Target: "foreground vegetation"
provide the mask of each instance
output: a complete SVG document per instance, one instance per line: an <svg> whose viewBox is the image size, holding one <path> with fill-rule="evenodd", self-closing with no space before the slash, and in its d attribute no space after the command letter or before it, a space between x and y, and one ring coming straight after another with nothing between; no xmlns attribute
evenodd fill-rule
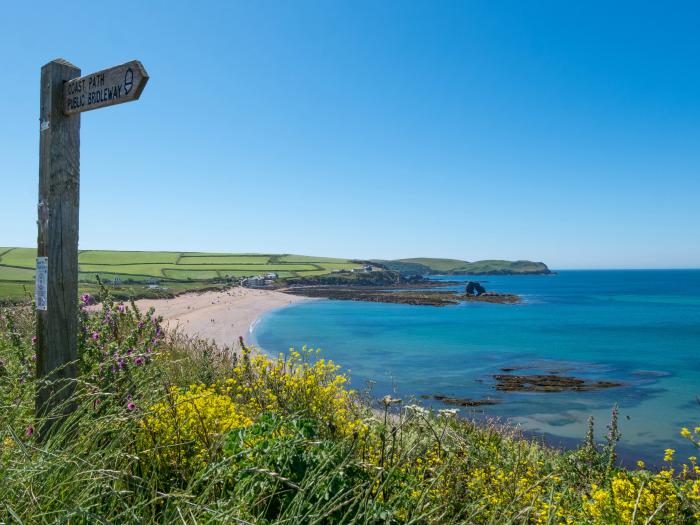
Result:
<svg viewBox="0 0 700 525"><path fill-rule="evenodd" d="M678 465L670 449L665 452L666 467L660 471L622 470L615 467L616 414L610 423L607 444L594 444L592 431L579 450L561 453L521 438L509 429L493 425L480 426L458 419L452 409L434 412L387 397L372 411L363 395L350 389L346 378L333 363L306 349L271 359L242 347L238 356L227 349L164 331L152 311L140 312L135 306L107 301L102 311L92 315L80 310L80 376L73 385L75 412L51 432L44 431L48 419L33 419L34 375L33 311L29 306L0 309L0 523L166 523L309 524L556 523L669 524L696 523L700 517L700 470L693 459ZM699 429L681 431L689 439L697 441Z"/></svg>

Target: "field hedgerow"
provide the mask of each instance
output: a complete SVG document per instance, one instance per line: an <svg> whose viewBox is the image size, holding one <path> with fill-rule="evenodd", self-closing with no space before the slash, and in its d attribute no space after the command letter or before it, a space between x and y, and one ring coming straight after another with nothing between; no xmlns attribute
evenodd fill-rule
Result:
<svg viewBox="0 0 700 525"><path fill-rule="evenodd" d="M687 524L700 522L700 469L694 456L677 464L672 450L660 451L667 463L659 470L617 468L614 447L619 438L614 412L607 444L594 443L592 429L579 449L566 452L553 450L519 436L513 429L495 424L477 424L458 418L454 410L433 411L386 397L375 411L352 390L337 365L308 348L272 358L242 346L238 352L164 330L154 312L142 312L134 305L107 300L98 312L80 309L79 375L74 384L73 414L42 436L43 421L33 418L34 394L39 384L34 372L33 311L29 306L0 309L0 523L121 523L452 524ZM700 428L681 430L682 435L700 447Z"/></svg>

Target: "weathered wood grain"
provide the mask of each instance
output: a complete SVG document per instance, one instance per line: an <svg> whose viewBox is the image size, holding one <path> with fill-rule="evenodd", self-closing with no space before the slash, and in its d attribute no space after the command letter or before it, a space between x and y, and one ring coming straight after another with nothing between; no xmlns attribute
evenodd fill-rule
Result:
<svg viewBox="0 0 700 525"><path fill-rule="evenodd" d="M65 82L63 97L63 114L70 115L112 105L138 100L149 78L142 64L137 60L116 66Z"/></svg>
<svg viewBox="0 0 700 525"><path fill-rule="evenodd" d="M47 310L37 312L37 375L40 382L36 399L36 411L39 416L56 415L58 419L72 410L70 400L76 375L77 346L78 252L80 146L80 115L68 116L63 115L64 83L79 76L81 70L64 60L53 60L41 69L40 132L39 198L38 211L38 256L48 256ZM53 422L49 421L38 433L45 435Z"/></svg>

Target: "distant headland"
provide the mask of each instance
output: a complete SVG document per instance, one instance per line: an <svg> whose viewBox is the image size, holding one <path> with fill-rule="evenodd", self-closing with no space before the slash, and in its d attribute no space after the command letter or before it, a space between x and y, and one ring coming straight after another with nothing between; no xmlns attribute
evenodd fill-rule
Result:
<svg viewBox="0 0 700 525"><path fill-rule="evenodd" d="M535 275L552 273L545 263L525 260L510 261L504 260L484 260L471 262L455 259L427 258L408 258L393 260L372 260L371 262L390 270L397 271L403 274L426 275Z"/></svg>

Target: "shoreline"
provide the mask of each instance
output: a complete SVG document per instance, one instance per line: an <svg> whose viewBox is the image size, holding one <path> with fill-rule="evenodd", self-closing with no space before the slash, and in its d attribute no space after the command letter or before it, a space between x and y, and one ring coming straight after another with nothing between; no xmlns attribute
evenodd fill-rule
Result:
<svg viewBox="0 0 700 525"><path fill-rule="evenodd" d="M153 306L155 314L163 317L163 326L171 330L178 330L189 336L214 341L218 346L236 348L240 336L247 343L251 342L251 330L264 314L276 309L304 302L313 301L317 299L268 290L234 287L222 291L192 292L165 299L140 299L134 302L140 310L145 311Z"/></svg>
<svg viewBox="0 0 700 525"><path fill-rule="evenodd" d="M292 287L276 290L236 286L227 289L188 292L169 298L147 298L135 300L135 304L142 312L154 307L156 315L162 316L164 327L171 330L177 330L188 336L212 341L221 346L233 349L239 346L239 337L248 345L255 346L256 342L252 337L252 330L264 315L274 310L300 303L328 299L438 306L457 304L461 301L478 301L506 303L521 302L519 297L506 294L491 297L463 296L454 292L440 291L427 292L423 290L415 291L409 290L389 291L384 287L348 287L330 286ZM441 284L432 286L438 288L445 285Z"/></svg>

